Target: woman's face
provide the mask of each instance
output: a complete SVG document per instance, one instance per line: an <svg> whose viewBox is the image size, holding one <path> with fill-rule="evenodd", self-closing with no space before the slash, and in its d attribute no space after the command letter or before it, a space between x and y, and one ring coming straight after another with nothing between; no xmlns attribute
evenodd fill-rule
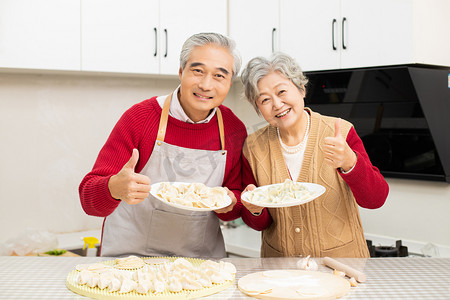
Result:
<svg viewBox="0 0 450 300"><path fill-rule="evenodd" d="M277 127L281 130L288 129L298 123L303 116L304 104L304 93L297 88L291 81L278 72L272 71L258 82L258 89L260 94L256 101L257 106L266 121L273 126Z"/></svg>

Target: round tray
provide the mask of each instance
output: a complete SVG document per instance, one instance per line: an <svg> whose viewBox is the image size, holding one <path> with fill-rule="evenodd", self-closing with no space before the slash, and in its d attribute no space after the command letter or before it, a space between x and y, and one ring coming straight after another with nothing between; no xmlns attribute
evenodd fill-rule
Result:
<svg viewBox="0 0 450 300"><path fill-rule="evenodd" d="M76 283L77 276L80 271L74 270L68 274L66 281L66 285L68 289L78 294L96 299L191 299L203 297L217 293L226 289L234 283L234 277L232 281L226 281L220 284L214 284L210 287L206 287L198 290L183 290L179 292L174 292L166 291L162 293L153 293L149 292L146 294L141 294L134 291L128 293L108 292L108 290L102 290L97 287L93 288L86 285L80 285ZM145 261L155 259L168 259L171 263L180 257L141 257ZM184 258L197 267L206 260L191 258ZM100 262L111 266L114 265L114 260Z"/></svg>

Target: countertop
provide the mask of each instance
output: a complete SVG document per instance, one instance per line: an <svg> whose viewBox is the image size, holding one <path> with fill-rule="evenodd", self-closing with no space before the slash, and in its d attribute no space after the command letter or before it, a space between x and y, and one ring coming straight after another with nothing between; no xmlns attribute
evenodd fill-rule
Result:
<svg viewBox="0 0 450 300"><path fill-rule="evenodd" d="M431 258L406 257L402 258L336 259L367 274L367 281L351 289L350 293L340 299L450 299L450 258ZM0 299L87 299L68 290L65 284L67 274L72 271L77 264L84 263L90 263L113 259L104 257L24 257L0 256ZM206 298L211 299L251 299L240 292L237 287L238 279L248 274L264 270L277 269L294 269L299 258L225 258L224 260L233 263L237 269L236 280L232 287ZM332 273L332 270L321 264L321 259L315 259L319 264L319 271Z"/></svg>

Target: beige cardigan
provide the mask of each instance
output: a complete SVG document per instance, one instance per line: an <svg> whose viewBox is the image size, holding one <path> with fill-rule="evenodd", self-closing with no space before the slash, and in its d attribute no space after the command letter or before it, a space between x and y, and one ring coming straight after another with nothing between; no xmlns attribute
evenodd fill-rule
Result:
<svg viewBox="0 0 450 300"><path fill-rule="evenodd" d="M307 109L311 116L311 127L302 167L298 181L317 183L326 187L326 192L318 198L306 204L284 208L269 208L273 222L262 234L261 257L267 257L310 255L314 257L370 257L364 236L357 203L349 187L334 168L325 163L321 149L325 136L334 136L335 118L324 116ZM290 177L277 136L275 127L269 125L248 136L244 146L243 152L251 167L258 186L279 183ZM346 137L353 124L342 120L341 125L342 136Z"/></svg>

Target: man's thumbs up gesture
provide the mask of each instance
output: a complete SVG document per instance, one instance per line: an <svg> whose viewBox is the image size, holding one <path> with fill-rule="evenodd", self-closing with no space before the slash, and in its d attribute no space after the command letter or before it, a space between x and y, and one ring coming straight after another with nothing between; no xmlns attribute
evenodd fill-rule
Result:
<svg viewBox="0 0 450 300"><path fill-rule="evenodd" d="M336 169L341 168L342 171L349 171L356 163L357 159L356 155L347 143L341 133L341 120L340 118L335 121L335 135L332 137L326 137L324 143L323 147L325 162L326 162Z"/></svg>
<svg viewBox="0 0 450 300"><path fill-rule="evenodd" d="M139 157L139 153L137 149L133 149L132 155L130 159L123 167L120 172L115 175L111 176L108 185L109 190L112 197L116 199L124 201L129 204L137 204L143 201L149 194L151 188L150 183L150 179L146 176L141 174L135 173L135 167L138 161Z"/></svg>

